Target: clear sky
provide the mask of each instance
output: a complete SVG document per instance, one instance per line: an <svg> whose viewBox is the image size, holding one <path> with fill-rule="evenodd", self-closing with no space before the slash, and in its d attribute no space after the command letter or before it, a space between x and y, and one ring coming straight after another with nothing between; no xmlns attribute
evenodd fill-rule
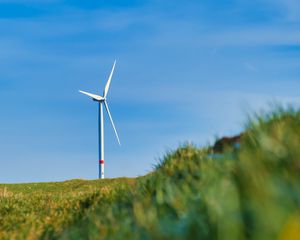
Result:
<svg viewBox="0 0 300 240"><path fill-rule="evenodd" d="M118 145L106 115L106 177L137 176L149 172L166 151L190 140L199 146L212 142L216 136L237 134L242 130L248 114L266 107L270 103L276 101L300 106L300 0L201 0L126 1L62 0L0 0L0 182L19 182L58 181L75 178L94 179L98 175L97 130L97 104L79 93L79 89L97 93L102 92L114 59L118 61L108 98L112 114L123 146Z"/></svg>

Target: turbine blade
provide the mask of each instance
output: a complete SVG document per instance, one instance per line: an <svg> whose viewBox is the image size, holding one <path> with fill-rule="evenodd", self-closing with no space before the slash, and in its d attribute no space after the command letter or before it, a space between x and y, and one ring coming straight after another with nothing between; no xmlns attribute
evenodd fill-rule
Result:
<svg viewBox="0 0 300 240"><path fill-rule="evenodd" d="M94 99L99 101L105 99L103 97L98 95L86 92L79 90L79 92L88 96Z"/></svg>
<svg viewBox="0 0 300 240"><path fill-rule="evenodd" d="M114 71L116 63L116 60L115 60L110 74L107 82L105 86L104 92L103 94L104 98L106 98L109 88L110 84Z"/></svg>
<svg viewBox="0 0 300 240"><path fill-rule="evenodd" d="M109 116L110 120L114 130L117 140L119 144L120 145L121 145L120 142L117 131L114 124L110 111L108 105L106 101L104 101L105 107Z"/></svg>

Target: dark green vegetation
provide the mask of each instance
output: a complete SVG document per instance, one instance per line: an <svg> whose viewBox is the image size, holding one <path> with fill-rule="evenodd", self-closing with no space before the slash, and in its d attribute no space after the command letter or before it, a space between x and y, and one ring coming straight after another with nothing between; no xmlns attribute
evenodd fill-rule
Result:
<svg viewBox="0 0 300 240"><path fill-rule="evenodd" d="M250 121L241 140L240 149L227 148L222 155L212 155L210 148L200 148L190 145L183 146L165 156L158 165L153 173L137 179L120 179L100 181L83 181L77 180L60 183L53 183L10 185L0 185L0 238L15 239L102 239L231 239L266 239L300 239L300 112L292 109L286 110L279 109L268 114L264 114Z"/></svg>

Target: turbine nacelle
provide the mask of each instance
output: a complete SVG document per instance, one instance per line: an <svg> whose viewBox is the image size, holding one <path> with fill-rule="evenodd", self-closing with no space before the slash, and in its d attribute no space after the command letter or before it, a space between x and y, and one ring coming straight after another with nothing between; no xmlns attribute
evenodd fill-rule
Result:
<svg viewBox="0 0 300 240"><path fill-rule="evenodd" d="M96 102L102 102L106 101L106 99L98 100L93 98L92 100Z"/></svg>

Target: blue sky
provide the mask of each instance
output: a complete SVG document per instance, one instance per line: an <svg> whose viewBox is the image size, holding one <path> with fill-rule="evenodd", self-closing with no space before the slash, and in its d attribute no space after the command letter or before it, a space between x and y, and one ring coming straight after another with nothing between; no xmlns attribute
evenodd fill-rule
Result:
<svg viewBox="0 0 300 240"><path fill-rule="evenodd" d="M166 151L186 141L191 141L200 146L212 143L216 136L237 134L242 130L248 114L266 108L272 101L300 106L300 4L298 0L221 0L217 1L205 0L124 1L0 0L0 182L21 182L58 181L75 178L93 179L97 177L97 104L78 93L79 89L101 94L114 59L118 60L108 99L112 113L123 147L118 147L112 128L106 120L106 177L137 176L149 172Z"/></svg>

